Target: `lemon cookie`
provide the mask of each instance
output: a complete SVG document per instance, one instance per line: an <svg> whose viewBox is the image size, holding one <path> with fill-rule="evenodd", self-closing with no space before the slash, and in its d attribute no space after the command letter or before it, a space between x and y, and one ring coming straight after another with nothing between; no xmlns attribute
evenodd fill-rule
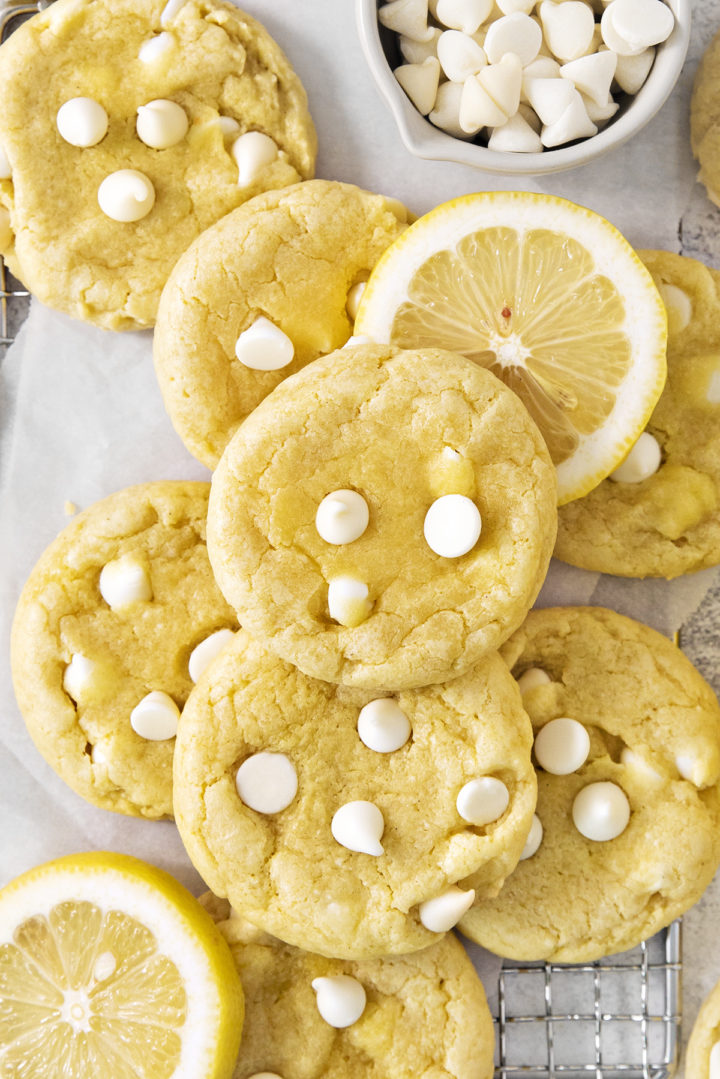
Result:
<svg viewBox="0 0 720 1079"><path fill-rule="evenodd" d="M192 454L213 469L228 441L241 422L280 381L319 356L341 347L352 333L354 315L365 281L381 254L405 227L408 215L400 203L344 183L316 180L257 196L206 231L179 260L162 295L154 339L154 361L165 404L177 431Z"/></svg>
<svg viewBox="0 0 720 1079"><path fill-rule="evenodd" d="M674 577L720 563L720 273L693 259L662 251L639 252L668 307L668 379L645 431L619 469L581 500L560 507L556 556L582 568L631 577Z"/></svg>
<svg viewBox="0 0 720 1079"><path fill-rule="evenodd" d="M715 986L701 1007L691 1032L687 1047L687 1054L685 1060L685 1073L689 1079L716 1079L720 1069L720 981Z"/></svg>
<svg viewBox="0 0 720 1079"><path fill-rule="evenodd" d="M228 898L239 914L291 944L337 958L368 958L426 948L455 923L476 895L494 895L517 861L530 828L537 790L530 755L531 731L516 685L497 654L487 657L472 671L449 684L385 696L310 679L240 631L196 686L184 708L175 751L174 802L177 825L191 860L215 894Z"/></svg>
<svg viewBox="0 0 720 1079"><path fill-rule="evenodd" d="M2 240L1 252L13 272L46 304L109 329L131 329L153 325L161 289L178 257L204 229L255 194L312 176L316 140L303 89L280 49L258 22L221 0L58 0L19 28L0 48L0 213L9 214L9 230Z"/></svg>
<svg viewBox="0 0 720 1079"><path fill-rule="evenodd" d="M46 550L27 581L18 604L12 631L12 671L17 699L32 738L47 761L74 790L96 806L155 819L172 813L172 756L179 713L199 673L237 628L236 618L217 589L208 560L204 536L209 484L165 481L128 488L98 502L76 518Z"/></svg>
<svg viewBox="0 0 720 1079"><path fill-rule="evenodd" d="M691 104L690 130L692 151L700 166L698 180L705 185L709 198L720 205L720 189L717 184L717 175L720 162L720 31L713 38L704 53L697 71L693 88Z"/></svg>
<svg viewBox="0 0 720 1079"><path fill-rule="evenodd" d="M544 580L556 529L556 476L542 437L520 400L490 373L460 356L441 350L400 350L391 346L354 345L323 357L280 384L243 423L229 444L213 478L208 524L208 548L218 583L249 632L312 677L359 686L399 689L439 682L461 673L503 641L521 622Z"/></svg>
<svg viewBox="0 0 720 1079"><path fill-rule="evenodd" d="M464 916L460 927L468 936L501 955L520 959L583 962L630 948L663 927L697 901L720 863L720 708L710 687L674 644L650 628L603 608L554 608L534 611L501 651L518 680L535 733L534 753L538 775L537 813L523 857L496 899L481 900Z"/></svg>
<svg viewBox="0 0 720 1079"><path fill-rule="evenodd" d="M204 895L200 900L210 912L229 945L241 978L245 995L246 1014L241 1048L232 1079L248 1079L271 1075L287 1079L407 1079L492 1079L494 1040L492 1021L481 983L465 951L452 933L432 946L408 956L351 962L324 958L287 945L237 917L228 902Z"/></svg>

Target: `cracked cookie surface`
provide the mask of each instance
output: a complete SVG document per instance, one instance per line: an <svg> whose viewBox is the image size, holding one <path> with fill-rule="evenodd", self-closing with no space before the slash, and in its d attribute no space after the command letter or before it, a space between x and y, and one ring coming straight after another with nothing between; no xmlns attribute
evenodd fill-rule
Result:
<svg viewBox="0 0 720 1079"><path fill-rule="evenodd" d="M667 383L646 428L658 441L662 455L660 469L640 483L620 483L607 479L586 496L559 508L556 557L582 568L628 577L675 577L720 563L720 272L707 267L699 261L664 251L640 251L640 255L661 291L668 286L683 293L685 314L681 319L670 309Z"/></svg>
<svg viewBox="0 0 720 1079"><path fill-rule="evenodd" d="M409 740L394 752L375 752L361 740L357 728L360 709L378 695L311 679L260 646L242 630L198 682L186 705L178 733L174 767L174 800L177 825L191 860L216 895L227 897L239 913L285 941L321 954L346 958L367 958L422 949L439 938L421 922L417 904L442 894L452 885L494 895L520 856L535 805L535 776L530 760L530 727L517 688L497 653L488 657L469 673L445 685L397 693L393 698L411 723ZM259 753L284 754L296 772L297 792L284 809L263 813L243 803L235 783L239 767ZM374 855L350 849L335 840L330 824L339 807L355 801L373 802L383 815L382 854ZM505 811L483 826L469 824L456 809L457 794L469 780L487 775L503 782L510 796Z"/></svg>
<svg viewBox="0 0 720 1079"><path fill-rule="evenodd" d="M268 188L278 188L313 175L316 139L303 88L284 55L260 23L223 0L186 0L168 19L161 0L58 0L19 28L0 48L0 143L11 165L11 179L0 180L0 207L9 211L10 227L0 241L0 249L13 273L47 305L110 329L136 329L153 325L160 293L178 257L203 230L249 198ZM132 223L113 221L100 210L97 192L102 181L114 171L131 168L146 174L155 189L155 205L143 219ZM174 145L160 151L142 143L135 131L137 107L165 98L183 107L190 123L187 135ZM281 152L248 187L238 185L238 166L230 154L231 138L223 139L220 114L238 122L234 137L249 130L264 132L274 140ZM94 98L106 111L110 125L99 144L82 149L62 140L55 119L61 104L78 97ZM169 47L152 62L140 59L140 48L163 30Z"/></svg>
<svg viewBox="0 0 720 1079"><path fill-rule="evenodd" d="M173 738L154 742L139 736L130 724L131 711L148 692L163 691L181 708L193 687L187 664L193 648L219 628L237 628L237 621L215 584L205 546L205 523L209 485L204 483L165 481L127 488L93 505L64 529L41 557L25 585L17 607L12 634L12 671L17 699L30 733L40 752L66 783L91 803L123 813L154 818L171 815ZM111 608L99 592L100 573L107 563L125 558L142 567L150 583L152 594L119 610ZM63 686L73 655L81 655L92 664L92 676L75 701Z"/></svg>
<svg viewBox="0 0 720 1079"><path fill-rule="evenodd" d="M213 477L208 523L208 550L220 587L250 633L307 674L327 681L392 690L440 682L462 673L502 642L520 624L544 580L556 530L556 479L541 433L518 398L491 374L466 359L442 350L403 351L389 346L358 345L330 353L283 382L247 418L229 444ZM433 501L451 492L474 501L482 519L482 533L472 549L458 558L437 555L424 539L424 519ZM319 503L331 492L350 488L363 496L369 509L369 524L359 539L338 545L323 541L314 524ZM329 616L329 581L347 575L368 587L369 614L357 626L342 625Z"/></svg>
<svg viewBox="0 0 720 1079"><path fill-rule="evenodd" d="M378 258L406 226L407 215L399 203L343 183L312 179L283 190L260 194L207 230L179 260L163 292L153 343L154 361L165 405L178 432L190 452L209 467L214 469L226 444L242 421L278 383L311 361L342 346L352 332L352 321L346 309L349 289L367 279ZM236 339L260 317L265 317L287 334L294 347L294 359L280 370L262 371L244 366L235 355Z"/></svg>
<svg viewBox="0 0 720 1079"><path fill-rule="evenodd" d="M525 624L503 647L502 654L516 677L532 667L544 671L550 680L529 690L522 696L536 735L545 724L558 717L572 717L586 728L591 742L586 763L568 775L552 774L538 766L538 813L544 832L537 852L519 863L496 898L476 903L459 925L470 938L499 954L516 959L583 962L632 947L672 921L697 901L720 863L720 711L715 695L696 669L669 640L648 627L604 608L550 608L531 612ZM575 826L571 812L578 791L595 782L610 782L624 791L630 806L629 823L617 837L603 841L587 839Z"/></svg>
<svg viewBox="0 0 720 1079"><path fill-rule="evenodd" d="M246 1009L241 1048L232 1079L243 1079L269 1071L288 1079L492 1079L494 1034L483 987L468 957L458 940L450 933L434 945L408 956L351 962L327 959L287 945L237 917L227 902L208 894L200 898L216 921L231 950L242 980ZM361 1018L346 1029L334 1029L320 1017L311 983L314 978L347 975L358 980L367 994L367 1004Z"/></svg>

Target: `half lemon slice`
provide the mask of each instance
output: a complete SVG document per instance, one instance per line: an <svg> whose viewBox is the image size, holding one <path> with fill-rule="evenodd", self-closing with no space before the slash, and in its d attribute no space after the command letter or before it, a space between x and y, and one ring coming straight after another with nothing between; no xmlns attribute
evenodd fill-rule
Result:
<svg viewBox="0 0 720 1079"><path fill-rule="evenodd" d="M204 909L178 882L162 871L130 857L106 852L68 856L32 869L0 891L0 1075L20 1079L102 1079L230 1079L237 1056L243 1019L243 993L230 950Z"/></svg>
<svg viewBox="0 0 720 1079"><path fill-rule="evenodd" d="M666 375L666 311L651 276L623 236L602 217L578 205L553 196L522 192L487 192L461 197L439 206L415 222L384 253L370 276L356 319L354 333L403 348L442 347L458 352L491 370L522 398L545 438L557 469L560 504L583 496L616 468L640 435L663 388Z"/></svg>

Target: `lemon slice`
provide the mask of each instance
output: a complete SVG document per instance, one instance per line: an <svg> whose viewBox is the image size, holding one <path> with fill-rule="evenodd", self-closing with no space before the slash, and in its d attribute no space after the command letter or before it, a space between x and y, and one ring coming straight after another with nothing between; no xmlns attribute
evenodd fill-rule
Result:
<svg viewBox="0 0 720 1079"><path fill-rule="evenodd" d="M229 1079L238 1054L243 1015L243 994L231 953L209 916L189 893L169 875L134 858L109 853L72 855L43 865L19 877L0 892L0 1076L22 1079Z"/></svg>
<svg viewBox="0 0 720 1079"><path fill-rule="evenodd" d="M558 472L559 504L584 496L619 464L641 433L665 383L666 312L650 274L620 233L602 217L569 201L552 196L521 192L489 192L465 196L444 204L417 220L387 249L372 272L355 321L354 333L406 348L443 347L460 353L488 368L520 395L544 435Z"/></svg>

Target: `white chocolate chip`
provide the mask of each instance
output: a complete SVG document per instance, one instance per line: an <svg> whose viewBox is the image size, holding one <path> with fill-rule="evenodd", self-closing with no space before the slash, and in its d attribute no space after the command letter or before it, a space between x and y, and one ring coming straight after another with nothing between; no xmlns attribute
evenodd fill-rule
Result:
<svg viewBox="0 0 720 1079"><path fill-rule="evenodd" d="M504 124L498 126L493 129L488 140L488 148L492 150L527 153L541 152L543 148L542 140L519 111Z"/></svg>
<svg viewBox="0 0 720 1079"><path fill-rule="evenodd" d="M236 135L240 130L240 124L234 117L227 115L219 115L218 120L223 139L228 139Z"/></svg>
<svg viewBox="0 0 720 1079"><path fill-rule="evenodd" d="M378 9L378 18L382 25L395 32L416 41L423 42L430 40L433 36L431 29L428 25L428 0L392 0Z"/></svg>
<svg viewBox="0 0 720 1079"><path fill-rule="evenodd" d="M440 63L436 57L429 56L421 64L405 64L394 69L394 74L398 82L421 115L426 115L434 108L440 76Z"/></svg>
<svg viewBox="0 0 720 1079"><path fill-rule="evenodd" d="M264 316L259 316L251 325L239 335L235 347L236 358L245 366L254 370L269 371L282 369L292 362L294 355L294 345L288 336L277 326Z"/></svg>
<svg viewBox="0 0 720 1079"><path fill-rule="evenodd" d="M448 28L459 30L469 34L474 34L491 13L493 6L493 0L437 0L435 7L436 20Z"/></svg>
<svg viewBox="0 0 720 1079"><path fill-rule="evenodd" d="M524 66L523 71L523 94L525 93L524 86L525 81L530 78L555 78L559 77L561 65L552 57L540 55L533 60L530 64Z"/></svg>
<svg viewBox="0 0 720 1079"><path fill-rule="evenodd" d="M284 1078L277 1073L273 1073L265 1071L257 1073L253 1073L253 1075L249 1076L248 1079L282 1079Z"/></svg>
<svg viewBox="0 0 720 1079"><path fill-rule="evenodd" d="M384 829L384 819L381 811L374 803L362 800L347 802L335 812L331 824L331 831L334 838L339 844L352 851L379 857L385 852L380 842Z"/></svg>
<svg viewBox="0 0 720 1079"><path fill-rule="evenodd" d="M576 88L589 98L598 106L602 106L607 103L609 97L611 84L615 73L617 61L617 55L609 50L605 50L594 54L581 57L562 66L560 70L561 77L568 79L574 84Z"/></svg>
<svg viewBox="0 0 720 1079"><path fill-rule="evenodd" d="M476 134L483 126L493 127L502 125L507 119L505 112L498 106L480 82L478 76L469 76L462 87L462 94L460 104L459 121L462 131L467 135Z"/></svg>
<svg viewBox="0 0 720 1079"><path fill-rule="evenodd" d="M245 805L261 814L275 814L287 808L297 795L298 783L296 768L286 754L262 751L245 759L236 772L236 786L239 796Z"/></svg>
<svg viewBox="0 0 720 1079"><path fill-rule="evenodd" d="M91 685L95 664L81 653L73 653L70 662L65 668L63 675L63 689L76 703L80 703L82 696Z"/></svg>
<svg viewBox="0 0 720 1079"><path fill-rule="evenodd" d="M560 78L548 77L523 79L523 91L529 103L544 125L551 125L561 118L573 100L574 88L571 82Z"/></svg>
<svg viewBox="0 0 720 1079"><path fill-rule="evenodd" d="M709 1058L709 1075L708 1079L720 1079L720 1039L713 1044Z"/></svg>
<svg viewBox="0 0 720 1079"><path fill-rule="evenodd" d="M630 816L630 806L625 792L612 781L600 781L585 786L575 797L572 808L572 817L576 828L584 837L597 842L609 841L619 836L626 829Z"/></svg>
<svg viewBox="0 0 720 1079"><path fill-rule="evenodd" d="M432 932L443 933L453 928L472 905L475 898L475 889L464 891L453 885L445 892L440 895L419 904L419 917L423 926Z"/></svg>
<svg viewBox="0 0 720 1079"><path fill-rule="evenodd" d="M659 44L669 38L674 26L674 16L669 6L661 0L613 0L611 21L615 32L634 49L642 49Z"/></svg>
<svg viewBox="0 0 720 1079"><path fill-rule="evenodd" d="M523 672L517 680L518 687L522 696L540 686L550 684L551 680L545 671L536 667L532 667Z"/></svg>
<svg viewBox="0 0 720 1079"><path fill-rule="evenodd" d="M180 716L180 711L177 705L169 695L162 691L150 691L135 707L131 712L130 719L131 726L139 736L147 740L156 741L164 741L175 737Z"/></svg>
<svg viewBox="0 0 720 1079"><path fill-rule="evenodd" d="M12 176L12 172L9 160L3 146L0 144L0 180L9 180Z"/></svg>
<svg viewBox="0 0 720 1079"><path fill-rule="evenodd" d="M506 54L510 53L518 56L523 67L532 62L538 55L542 42L542 30L538 23L528 15L520 12L503 16L489 25L483 48L491 65L499 63Z"/></svg>
<svg viewBox="0 0 720 1079"><path fill-rule="evenodd" d="M121 610L137 602L145 602L152 599L152 587L146 567L130 553L107 563L101 571L99 579L99 590L106 603L114 610Z"/></svg>
<svg viewBox="0 0 720 1079"><path fill-rule="evenodd" d="M535 6L537 0L496 0L497 8L505 15L511 14L518 12L529 15Z"/></svg>
<svg viewBox="0 0 720 1079"><path fill-rule="evenodd" d="M699 788L705 785L703 781L704 770L702 761L692 754L678 754L675 759L675 763L678 771L682 778L692 783Z"/></svg>
<svg viewBox="0 0 720 1079"><path fill-rule="evenodd" d="M169 32L164 31L142 43L139 50L139 58L142 63L149 64L157 62L169 49L173 44L173 36Z"/></svg>
<svg viewBox="0 0 720 1079"><path fill-rule="evenodd" d="M619 104L613 100L612 96L609 96L608 100L603 106L597 106L592 100L582 95L589 119L597 126L600 127L610 119L618 110Z"/></svg>
<svg viewBox="0 0 720 1079"><path fill-rule="evenodd" d="M106 135L108 128L108 118L106 110L94 99L86 97L78 97L66 101L58 111L56 119L57 128L62 138L71 145L82 148L92 147L100 142Z"/></svg>
<svg viewBox="0 0 720 1079"><path fill-rule="evenodd" d="M636 441L623 461L610 475L609 479L618 483L640 483L657 472L661 462L661 450L658 442L650 432L643 432Z"/></svg>
<svg viewBox="0 0 720 1079"><path fill-rule="evenodd" d="M668 317L669 331L674 334L682 331L688 326L691 320L693 311L691 298L684 290L672 284L661 282L658 286L658 290L665 305Z"/></svg>
<svg viewBox="0 0 720 1079"><path fill-rule="evenodd" d="M202 673L224 648L234 637L234 632L226 627L211 634L197 645L190 654L188 665L188 671L192 682L196 684Z"/></svg>
<svg viewBox="0 0 720 1079"><path fill-rule="evenodd" d="M586 727L572 718L562 717L547 722L536 735L534 745L535 755L539 765L547 772L554 775L567 775L579 769L586 762L590 749L590 740Z"/></svg>
<svg viewBox="0 0 720 1079"><path fill-rule="evenodd" d="M340 489L325 496L320 503L316 512L315 523L317 531L321 538L330 544L337 545L349 544L363 535L369 523L369 511L367 503L361 494L351 489Z"/></svg>
<svg viewBox="0 0 720 1079"><path fill-rule="evenodd" d="M496 821L503 815L509 804L509 793L506 785L500 780L491 776L484 776L469 781L459 791L456 801L456 807L460 816L469 823L476 826L482 826Z"/></svg>
<svg viewBox="0 0 720 1079"><path fill-rule="evenodd" d="M621 752L620 759L624 767L640 776L645 783L649 782L656 783L664 781L662 775L655 769L639 754L628 747L624 747Z"/></svg>
<svg viewBox="0 0 720 1079"><path fill-rule="evenodd" d="M346 302L346 311L351 321L355 321L362 297L367 285L367 281L360 281L351 287L348 292Z"/></svg>
<svg viewBox="0 0 720 1079"><path fill-rule="evenodd" d="M424 521L424 533L425 539L432 551L444 558L458 558L469 552L476 545L481 533L481 515L475 503L464 495L451 494L442 496L434 501L427 512Z"/></svg>
<svg viewBox="0 0 720 1079"><path fill-rule="evenodd" d="M611 3L606 8L602 16L600 25L602 38L607 47L621 56L629 56L638 54L642 49L630 45L625 38L621 36L615 27L613 19L613 4Z"/></svg>
<svg viewBox="0 0 720 1079"><path fill-rule="evenodd" d="M155 200L155 191L152 183L144 173L133 169L123 169L110 174L101 183L97 194L98 202L103 213L113 220L124 223L135 222L145 217L152 210Z"/></svg>
<svg viewBox="0 0 720 1079"><path fill-rule="evenodd" d="M570 103L560 118L553 123L544 126L541 132L541 139L544 146L550 148L570 142L580 138L589 137L597 133L598 129L589 116L581 94L572 87L572 97Z"/></svg>
<svg viewBox="0 0 720 1079"><path fill-rule="evenodd" d="M644 83L652 66L655 55L655 49L651 47L629 57L617 55L617 61L615 75L615 81L622 91L632 95L636 94Z"/></svg>
<svg viewBox="0 0 720 1079"><path fill-rule="evenodd" d="M328 608L330 617L341 625L351 628L356 627L366 620L372 609L372 603L369 599L369 590L367 584L349 575L343 575L331 579L328 583Z"/></svg>
<svg viewBox="0 0 720 1079"><path fill-rule="evenodd" d="M104 951L98 955L93 966L93 978L96 982L100 982L104 981L112 975L117 968L117 961L113 953L109 951Z"/></svg>
<svg viewBox="0 0 720 1079"><path fill-rule="evenodd" d="M522 65L519 57L512 53L505 53L499 62L490 64L480 72L477 78L480 84L493 101L499 108L507 119L513 116L518 110L522 85Z"/></svg>
<svg viewBox="0 0 720 1079"><path fill-rule="evenodd" d="M169 25L185 4L187 0L168 0L160 16L160 25L164 30Z"/></svg>
<svg viewBox="0 0 720 1079"><path fill-rule="evenodd" d="M258 131L249 131L239 136L232 144L231 153L238 167L238 186L245 187L253 183L267 166L273 163L279 157L279 148L273 139L268 135Z"/></svg>
<svg viewBox="0 0 720 1079"><path fill-rule="evenodd" d="M429 56L437 56L437 44L442 31L438 27L432 28L432 36L426 41L417 41L404 35L399 35L399 45L401 54L404 60L408 63L421 63Z"/></svg>
<svg viewBox="0 0 720 1079"><path fill-rule="evenodd" d="M137 135L144 144L155 149L166 149L179 143L186 135L189 126L186 111L177 103L166 99L156 99L138 107L136 125Z"/></svg>
<svg viewBox="0 0 720 1079"><path fill-rule="evenodd" d="M585 54L591 46L595 25L593 12L589 5L579 0L567 0L558 4L550 0L543 0L538 9L546 43L554 57L563 62L574 60Z"/></svg>
<svg viewBox="0 0 720 1079"><path fill-rule="evenodd" d="M533 814L532 821L528 837L519 858L520 862L526 860L534 856L541 844L543 836L543 826L537 814Z"/></svg>
<svg viewBox="0 0 720 1079"><path fill-rule="evenodd" d="M464 92L464 85L448 81L448 82L440 84L434 109L428 115L429 121L442 130L455 137L466 138L469 133L462 128L459 117L462 97Z"/></svg>
<svg viewBox="0 0 720 1079"><path fill-rule="evenodd" d="M321 1017L331 1026L338 1029L349 1027L360 1019L366 1007L366 994L363 986L358 980L348 975L337 975L329 977L319 977L314 979L311 984L316 993L316 1004Z"/></svg>
<svg viewBox="0 0 720 1079"><path fill-rule="evenodd" d="M475 40L472 36L456 30L447 30L440 35L437 46L438 59L444 72L448 79L461 83L471 75L476 74L487 64L487 58L484 50Z"/></svg>
<svg viewBox="0 0 720 1079"><path fill-rule="evenodd" d="M411 725L407 716L393 698L380 698L369 702L360 710L357 727L360 739L370 749L379 753L390 753L398 750L406 744L411 734Z"/></svg>
<svg viewBox="0 0 720 1079"><path fill-rule="evenodd" d="M369 335L363 334L359 334L357 335L351 335L342 347L344 349L358 345L373 344L373 340Z"/></svg>

